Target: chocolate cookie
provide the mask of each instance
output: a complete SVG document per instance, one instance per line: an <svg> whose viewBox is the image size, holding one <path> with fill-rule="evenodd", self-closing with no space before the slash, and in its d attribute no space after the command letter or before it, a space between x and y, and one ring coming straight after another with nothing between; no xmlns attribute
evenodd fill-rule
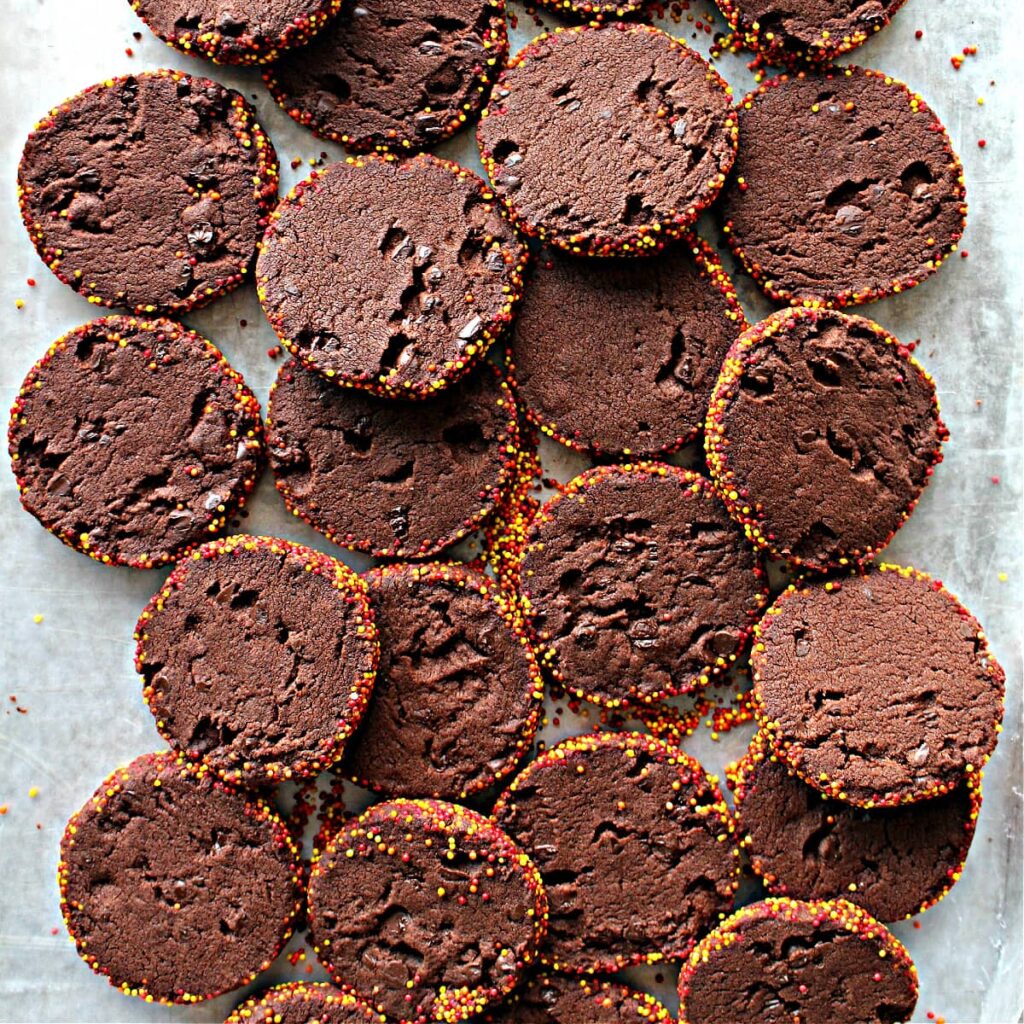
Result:
<svg viewBox="0 0 1024 1024"><path fill-rule="evenodd" d="M248 983L275 958L289 936L302 902L299 883L302 875L300 854L283 822L260 799L244 794L169 752L144 755L112 774L70 821L62 842L58 876L64 920L85 962L125 994L163 1003L194 1003Z"/></svg>
<svg viewBox="0 0 1024 1024"><path fill-rule="evenodd" d="M497 193L504 200L515 222L528 232L572 252L593 255L646 253L661 248L665 241L679 235L717 195L736 156L737 120L728 84L696 52L652 26L616 24L560 30L542 35L514 57L500 79L477 132L483 161Z"/></svg>
<svg viewBox="0 0 1024 1024"><path fill-rule="evenodd" d="M149 568L173 561L187 548L222 531L253 489L263 457L262 423L256 398L214 345L197 334L171 321L112 316L92 321L58 339L27 375L11 411L8 435L10 455L23 506L62 541L104 563Z"/></svg>
<svg viewBox="0 0 1024 1024"><path fill-rule="evenodd" d="M527 250L500 215L489 190L473 172L426 155L403 161L370 156L333 164L298 185L275 211L257 262L258 293L265 313L286 347L309 367L340 383L361 387L395 397L423 398L465 373L510 320L521 293Z"/></svg>
<svg viewBox="0 0 1024 1024"><path fill-rule="evenodd" d="M536 862L545 884L550 905L548 935L541 960L552 968L578 973L611 972L628 965L686 957L696 939L731 909L740 868L729 815L720 792L696 761L673 746L641 733L600 733L571 738L542 754L516 777L495 806L494 819Z"/></svg>
<svg viewBox="0 0 1024 1024"><path fill-rule="evenodd" d="M950 436L941 419L933 381L899 341L872 321L830 310L796 309L779 311L744 333L730 350L710 404L705 434L708 463L718 490L733 518L742 525L749 539L776 557L817 570L868 559L885 546L911 513L942 454L941 445Z"/></svg>
<svg viewBox="0 0 1024 1024"><path fill-rule="evenodd" d="M729 245L759 286L777 302L844 306L864 303L912 287L937 270L963 234L967 210L962 168L943 126L922 98L883 72L851 67L784 75L763 83L740 104L741 149L723 198L722 213ZM785 173L780 173L780 155L785 153Z"/></svg>
<svg viewBox="0 0 1024 1024"><path fill-rule="evenodd" d="M311 938L315 949L331 976L368 997L387 1018L401 1024L419 1024L428 1020L466 1021L510 992L534 957L545 930L546 900L538 872L531 861L508 837L479 814L456 805L433 801L398 800L376 805L337 832L313 866L308 895Z"/></svg>
<svg viewBox="0 0 1024 1024"><path fill-rule="evenodd" d="M183 52L208 58L218 63L238 65L261 64L275 59L284 51L303 46L341 10L342 0L231 0L230 4L221 0L129 0L133 9L159 38Z"/></svg>
<svg viewBox="0 0 1024 1024"><path fill-rule="evenodd" d="M161 69L95 84L51 111L28 137L18 171L18 194L23 220L37 251L56 276L95 304L126 307L140 313L186 311L206 304L245 281L268 215L277 199L278 165L274 148L255 120L255 112L241 95L210 80Z"/></svg>
<svg viewBox="0 0 1024 1024"><path fill-rule="evenodd" d="M730 788L734 790L738 822L753 867L772 893L810 900L842 896L883 921L896 921L923 911L943 898L959 877L972 842L981 805L980 779L964 782L947 795L895 808L864 810L827 798L804 783L772 754L764 734L757 733L744 759L726 769Z"/></svg>
<svg viewBox="0 0 1024 1024"><path fill-rule="evenodd" d="M379 650L366 584L343 564L313 550L278 539L237 535L204 546L182 561L143 612L136 627L136 667L142 677L144 697L163 736L173 747L231 781L257 787L295 776L314 775L337 760L365 710L375 676Z"/></svg>
<svg viewBox="0 0 1024 1024"><path fill-rule="evenodd" d="M692 235L685 243L648 260L609 259L598 262L548 251L538 263L515 324L512 348L519 393L529 415L545 434L582 451L620 455L669 452L693 439L701 427L726 350L747 325L732 283L712 249Z"/></svg>
<svg viewBox="0 0 1024 1024"><path fill-rule="evenodd" d="M366 574L381 640L381 663L370 706L346 754L343 771L361 786L392 796L425 796L462 800L507 776L531 747L537 727L544 689L534 657L516 616L499 595L496 583L484 575L459 565L379 567Z"/></svg>
<svg viewBox="0 0 1024 1024"><path fill-rule="evenodd" d="M857 47L886 26L906 0L716 0L731 28L748 48L760 54L768 63L796 66L809 62L827 62Z"/></svg>
<svg viewBox="0 0 1024 1024"><path fill-rule="evenodd" d="M475 530L492 510L512 473L517 442L516 403L507 381L490 365L481 366L461 381L413 407L355 389L343 388L291 361L283 365L271 394L268 425L271 465L278 488L290 510L334 542L381 557L415 558L433 555Z"/></svg>
<svg viewBox="0 0 1024 1024"><path fill-rule="evenodd" d="M680 976L680 1024L790 1024L796 1020L813 1024L892 1024L909 1021L918 999L917 971L904 946L879 923L847 901L804 903L787 899L771 899L744 907L700 943Z"/></svg>
<svg viewBox="0 0 1024 1024"><path fill-rule="evenodd" d="M755 621L767 600L767 587L759 561L719 503L708 480L678 467L653 462L622 466L602 466L580 475L543 507L531 525L521 569L523 602L546 664L572 694L613 708L625 703L650 702L695 689L726 669L743 651Z"/></svg>
<svg viewBox="0 0 1024 1024"><path fill-rule="evenodd" d="M225 1024L380 1024L380 1018L367 1003L350 993L323 983L292 982L276 986L238 1006L227 1019Z"/></svg>
<svg viewBox="0 0 1024 1024"><path fill-rule="evenodd" d="M487 1024L672 1024L673 1017L662 1004L647 994L618 985L587 978L575 978L551 974L533 978L504 1004L485 1017Z"/></svg>
<svg viewBox="0 0 1024 1024"><path fill-rule="evenodd" d="M602 0L538 0L538 6L549 10L569 19L592 21L600 21L610 18L625 18L639 15L657 6L654 0L622 0L606 2Z"/></svg>
<svg viewBox="0 0 1024 1024"><path fill-rule="evenodd" d="M318 135L360 151L417 151L433 146L461 129L485 104L495 72L503 66L509 47L502 0L401 0L385 0L372 7L347 5L326 31L308 48L284 56L265 72L264 79L278 103L292 117Z"/></svg>
<svg viewBox="0 0 1024 1024"><path fill-rule="evenodd" d="M763 616L751 658L756 714L780 758L816 790L862 807L890 806L938 796L958 788L967 776L978 774L995 746L1002 718L1005 674L991 654L981 625L935 580L913 569L884 565L835 581L791 586Z"/></svg>

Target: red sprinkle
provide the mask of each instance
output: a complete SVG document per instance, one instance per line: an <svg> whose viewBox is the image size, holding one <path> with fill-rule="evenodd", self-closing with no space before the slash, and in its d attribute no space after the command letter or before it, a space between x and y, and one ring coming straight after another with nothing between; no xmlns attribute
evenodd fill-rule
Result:
<svg viewBox="0 0 1024 1024"><path fill-rule="evenodd" d="M923 38L924 32L923 34L923 30L919 29L915 31L915 38L919 40Z"/></svg>
<svg viewBox="0 0 1024 1024"><path fill-rule="evenodd" d="M129 57L133 57L134 54L132 48L126 46L125 50L125 54Z"/></svg>
<svg viewBox="0 0 1024 1024"><path fill-rule="evenodd" d="M30 287L35 287L36 285L36 280L33 278L28 278L27 281L27 285Z"/></svg>
<svg viewBox="0 0 1024 1024"><path fill-rule="evenodd" d="M991 481L993 485L999 485L1000 483L1000 477L998 476L992 476Z"/></svg>
<svg viewBox="0 0 1024 1024"><path fill-rule="evenodd" d="M979 139L978 142L978 147L983 149L986 147L987 143L988 142L984 139Z"/></svg>

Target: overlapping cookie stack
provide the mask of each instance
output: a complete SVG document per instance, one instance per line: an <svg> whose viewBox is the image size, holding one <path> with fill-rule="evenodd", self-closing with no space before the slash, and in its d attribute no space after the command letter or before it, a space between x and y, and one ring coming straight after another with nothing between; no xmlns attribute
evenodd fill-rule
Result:
<svg viewBox="0 0 1024 1024"><path fill-rule="evenodd" d="M913 287L954 251L967 215L962 171L944 129L922 98L881 72L826 64L883 27L897 6L721 0L738 41L790 69L741 100L699 54L638 17L647 5L550 0L552 10L593 22L543 35L509 61L504 9L497 2L388 0L377 6L279 0L225 16L222 4L137 0L132 5L174 47L227 63L262 64L271 93L297 121L359 154L315 172L278 203L276 153L244 97L204 78L163 70L98 83L51 112L27 141L18 177L22 212L33 242L52 271L91 302L128 311L94 320L56 341L28 375L11 415L10 450L24 506L62 540L105 564L175 568L138 619L136 664L165 749L113 772L66 828L59 878L65 920L84 960L128 995L169 1003L193 1003L249 984L302 926L334 984L290 984L259 993L232 1014L233 1022L669 1021L666 1007L610 977L630 964L680 963L681 1022L905 1022L917 1003L916 968L884 924L924 911L958 880L981 805L981 773L1000 732L1004 676L976 619L924 572L873 561L916 506L947 440L932 380L896 337L845 308ZM700 765L666 737L669 705L748 663L758 732L728 776L733 806ZM281 367L267 413L213 344L172 320L252 278L268 319L293 358ZM288 509L336 545L371 555L379 564L360 577L335 558L281 539L228 533L267 459ZM309 865L296 830L275 808L275 787L332 773L380 796L361 816L327 800ZM699 213L714 203L736 258L781 309L752 327L714 249L692 232ZM602 707L609 727L534 753L546 687ZM539 432L599 462L539 506ZM481 157L490 180L423 152L478 116ZM735 909L744 866L771 896ZM484 553L455 562L453 544L480 535ZM705 458L683 469L680 453L702 435ZM787 569L791 585L773 594L767 563Z"/></svg>

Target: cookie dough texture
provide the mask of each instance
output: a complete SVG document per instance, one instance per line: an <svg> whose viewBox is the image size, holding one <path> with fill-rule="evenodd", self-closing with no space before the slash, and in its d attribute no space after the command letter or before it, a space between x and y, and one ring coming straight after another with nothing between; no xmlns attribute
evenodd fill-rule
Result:
<svg viewBox="0 0 1024 1024"><path fill-rule="evenodd" d="M299 184L275 211L257 262L258 293L266 315L288 349L308 367L342 384L361 387L392 397L421 398L462 376L510 322L521 292L527 249L498 211L491 192L476 175L451 163L423 155L404 161L370 156L336 163Z"/></svg>
<svg viewBox="0 0 1024 1024"><path fill-rule="evenodd" d="M751 659L756 714L781 759L812 787L861 807L897 805L943 795L983 768L995 745L1002 716L1005 674L990 652L982 627L938 582L914 569L884 565L837 580L794 585L770 608L758 626Z"/></svg>
<svg viewBox="0 0 1024 1024"><path fill-rule="evenodd" d="M550 974L532 978L502 1006L490 1012L484 1019L487 1024L598 1024L671 1024L672 1018L667 1009L651 996L622 986L592 979Z"/></svg>
<svg viewBox="0 0 1024 1024"><path fill-rule="evenodd" d="M760 287L777 302L844 306L861 304L910 288L935 272L956 246L964 230L967 208L962 168L944 127L922 98L882 71L852 67L783 75L762 84L739 104L740 152L723 195L721 212L730 246ZM780 155L785 154L785 173L780 173Z"/></svg>
<svg viewBox="0 0 1024 1024"><path fill-rule="evenodd" d="M43 261L63 281L93 303L126 308L138 313L184 312L206 304L245 281L268 216L277 200L278 164L274 148L255 120L255 111L241 95L210 80L161 69L97 83L55 108L39 122L25 144L18 173L19 203L26 228Z"/></svg>
<svg viewBox="0 0 1024 1024"><path fill-rule="evenodd" d="M477 132L483 160L494 188L522 229L562 248L587 255L651 253L695 220L701 210L715 199L735 158L737 127L729 87L696 52L652 26L617 24L561 30L541 36L513 58L499 81Z"/></svg>
<svg viewBox="0 0 1024 1024"><path fill-rule="evenodd" d="M85 962L125 994L163 1003L193 1003L245 985L273 961L289 936L302 902L300 854L283 823L261 799L242 793L168 752L144 755L110 776L69 823L62 842L58 879L65 922Z"/></svg>
<svg viewBox="0 0 1024 1024"><path fill-rule="evenodd" d="M509 46L502 0L384 0L371 6L350 4L311 45L282 57L265 71L265 81L283 110L317 135L345 145L349 150L410 152L430 148L456 132L477 115L489 96L491 83L504 64Z"/></svg>
<svg viewBox="0 0 1024 1024"><path fill-rule="evenodd" d="M8 432L9 450L23 506L62 541L106 564L148 568L174 561L185 549L222 531L253 489L263 460L263 433L258 401L212 343L170 320L110 316L89 322L56 341L25 378L12 409Z"/></svg>

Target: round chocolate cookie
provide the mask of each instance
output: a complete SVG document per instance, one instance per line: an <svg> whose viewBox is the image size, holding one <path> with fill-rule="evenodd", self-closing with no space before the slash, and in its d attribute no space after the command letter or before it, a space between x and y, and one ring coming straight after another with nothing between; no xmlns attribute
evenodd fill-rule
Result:
<svg viewBox="0 0 1024 1024"><path fill-rule="evenodd" d="M818 63L827 62L861 45L888 24L906 0L716 0L732 29L748 48L764 57L769 63L796 66L809 62Z"/></svg>
<svg viewBox="0 0 1024 1024"><path fill-rule="evenodd" d="M391 796L430 797L458 800L485 789L509 774L530 748L536 732L544 689L536 662L517 618L498 595L498 585L481 573L457 565L383 566L367 574L381 645L381 662L371 701L360 728L347 750L343 771L360 785Z"/></svg>
<svg viewBox="0 0 1024 1024"><path fill-rule="evenodd" d="M509 322L520 296L527 249L500 215L489 190L475 174L452 163L422 155L405 161L369 156L336 163L299 184L273 214L257 263L258 293L266 315L287 348L306 365L339 383L366 388L392 397L423 398L465 373Z"/></svg>
<svg viewBox="0 0 1024 1024"><path fill-rule="evenodd" d="M186 53L206 57L218 63L238 65L261 64L275 59L284 51L303 46L341 10L342 0L129 0L133 10L143 19L154 33L170 45Z"/></svg>
<svg viewBox="0 0 1024 1024"><path fill-rule="evenodd" d="M777 302L844 306L864 303L912 287L937 270L955 247L964 229L967 210L962 168L944 128L922 98L881 71L851 67L784 75L764 83L740 104L740 151L723 198L722 213L729 245L759 286ZM785 154L785 171L780 173L780 156Z"/></svg>
<svg viewBox="0 0 1024 1024"><path fill-rule="evenodd" d="M941 445L950 436L940 417L934 382L904 346L873 321L831 310L795 309L779 311L744 333L729 352L710 403L705 435L709 468L729 512L755 544L777 557L816 570L868 559L885 546L910 515L942 454Z"/></svg>
<svg viewBox="0 0 1024 1024"><path fill-rule="evenodd" d="M365 582L338 561L307 548L278 539L237 535L204 546L182 561L143 612L136 627L136 667L142 677L144 697L164 738L175 748L229 780L257 787L295 776L315 775L335 762L366 709L380 653Z"/></svg>
<svg viewBox="0 0 1024 1024"><path fill-rule="evenodd" d="M381 1019L367 1003L352 994L325 983L292 982L276 986L238 1006L227 1019L225 1024L380 1024Z"/></svg>
<svg viewBox="0 0 1024 1024"><path fill-rule="evenodd" d="M396 1024L417 1024L430 1020L453 1022L468 1020L509 993L517 984L544 935L547 905L540 877L532 862L506 835L475 811L437 801L398 800L373 806L358 819L337 831L313 866L308 895L311 939L318 956L337 983L351 985Z"/></svg>
<svg viewBox="0 0 1024 1024"><path fill-rule="evenodd" d="M666 1008L651 996L622 986L592 979L552 974L533 978L504 1004L485 1016L486 1024L672 1024L673 1018Z"/></svg>
<svg viewBox="0 0 1024 1024"><path fill-rule="evenodd" d="M494 820L535 859L550 899L548 938L542 950L542 962L558 970L580 973L609 972L633 964L686 957L694 942L732 908L740 867L730 816L719 791L697 762L675 747L641 733L599 733L571 738L543 753L515 778L495 807Z"/></svg>
<svg viewBox="0 0 1024 1024"><path fill-rule="evenodd" d="M995 746L1003 714L1005 673L992 656L980 625L939 582L913 569L884 565L839 580L791 586L766 613L758 628L751 658L756 713L778 756L809 784L825 794L867 808L913 802L950 792L981 770Z"/></svg>
<svg viewBox="0 0 1024 1024"><path fill-rule="evenodd" d="M515 326L512 348L519 394L532 420L548 435L572 447L598 454L668 453L693 439L700 430L717 376L729 346L747 325L732 284L714 251L692 235L686 242L648 260L613 259L594 261L549 251L542 257L526 292Z"/></svg>
<svg viewBox="0 0 1024 1024"><path fill-rule="evenodd" d="M509 47L502 0L384 0L372 7L347 5L326 31L308 47L285 56L265 71L264 79L278 103L292 117L318 135L359 151L414 151L429 148L458 131L486 102L494 74L504 63Z"/></svg>
<svg viewBox="0 0 1024 1024"><path fill-rule="evenodd" d="M664 463L598 467L580 475L541 509L530 527L521 569L523 603L547 665L571 694L608 706L655 701L676 694L690 692L727 668L742 653L768 593L761 564L718 500L709 481L693 473Z"/></svg>
<svg viewBox="0 0 1024 1024"><path fill-rule="evenodd" d="M239 791L168 752L144 755L112 774L69 822L62 843L58 876L63 917L84 961L125 994L163 1003L193 1003L247 984L275 958L288 938L301 904L301 856L284 823L261 800Z"/></svg>
<svg viewBox="0 0 1024 1024"><path fill-rule="evenodd" d="M237 287L246 278L267 218L277 198L278 162L272 145L255 120L255 112L240 94L207 79L165 69L107 80L91 87L55 108L37 126L26 142L18 173L18 193L23 220L42 259L59 278L95 304L125 307L140 313L189 311Z"/></svg>
<svg viewBox="0 0 1024 1024"><path fill-rule="evenodd" d="M980 779L966 781L946 795L900 807L865 810L828 798L804 783L773 755L763 733L757 733L744 759L726 769L729 785L735 795L738 822L753 868L773 894L811 900L842 896L883 921L897 921L923 911L943 898L959 877L972 842L981 805Z"/></svg>
<svg viewBox="0 0 1024 1024"><path fill-rule="evenodd" d="M337 385L291 361L282 367L271 395L268 428L271 468L288 508L335 543L381 557L417 558L433 555L475 530L493 509L514 470L517 441L516 404L505 378L488 364L475 368L467 378L414 406Z"/></svg>
<svg viewBox="0 0 1024 1024"><path fill-rule="evenodd" d="M483 161L497 193L505 201L515 222L526 231L572 252L595 255L648 253L682 232L718 194L735 159L738 129L730 88L697 52L652 26L615 23L604 27L585 26L542 35L514 57L500 78L477 132Z"/></svg>
<svg viewBox="0 0 1024 1024"><path fill-rule="evenodd" d="M252 491L263 460L263 434L258 401L215 346L197 334L171 321L112 316L92 321L58 339L27 375L11 411L8 435L9 451L23 506L62 541L104 563L149 568L173 561L187 548L222 531Z"/></svg>
<svg viewBox="0 0 1024 1024"><path fill-rule="evenodd" d="M887 929L859 908L845 901L805 903L787 899L771 899L744 907L702 941L679 976L680 1024L789 1024L799 1021L839 1024L899 1024L910 1020L918 998L917 971L905 948Z"/></svg>

